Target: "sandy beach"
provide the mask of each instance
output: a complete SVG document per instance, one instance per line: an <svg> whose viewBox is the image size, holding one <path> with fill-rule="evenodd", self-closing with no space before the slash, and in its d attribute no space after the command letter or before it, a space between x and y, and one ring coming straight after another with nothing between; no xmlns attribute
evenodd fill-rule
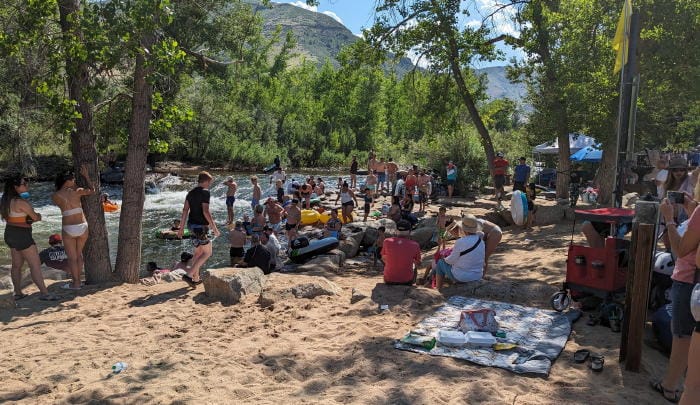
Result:
<svg viewBox="0 0 700 405"><path fill-rule="evenodd" d="M341 294L310 299L290 299L263 309L253 298L229 307L206 296L202 286L192 291L183 281L152 286L118 284L86 287L77 293L60 290L58 281L49 286L64 298L58 303L39 302L36 286L24 290L32 295L17 302L19 308L0 311L4 349L0 362L0 402L48 403L291 403L434 404L467 403L510 404L654 404L665 403L647 382L664 371L668 359L645 345L641 373L626 372L618 360L620 335L603 326L587 326L585 316L574 324L570 338L547 378L518 375L502 369L478 366L465 361L395 350L392 343L455 294L549 309L549 297L564 282L566 252L571 236L571 222L537 226L531 232L505 227L502 242L491 260L489 274L482 282L447 287L440 291L427 288L383 285L381 269L350 261L341 274L317 272L342 288ZM574 351L584 347L605 356L605 368L600 374L572 361ZM461 209L483 216L494 204L490 200L479 200L469 208L452 207L448 213L457 215ZM127 371L112 375L110 366L119 360L128 363ZM352 289L367 297L351 304ZM378 304L389 304L389 311L378 311ZM431 214L437 212L437 205L429 206ZM425 261L435 250L424 252Z"/></svg>

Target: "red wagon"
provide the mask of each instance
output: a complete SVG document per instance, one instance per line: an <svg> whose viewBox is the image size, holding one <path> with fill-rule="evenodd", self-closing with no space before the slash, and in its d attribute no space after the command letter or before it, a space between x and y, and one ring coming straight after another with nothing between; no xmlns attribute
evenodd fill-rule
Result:
<svg viewBox="0 0 700 405"><path fill-rule="evenodd" d="M626 278L629 254L630 242L620 237L609 236L605 239L604 246L599 248L577 245L572 242L568 249L566 280L563 285L563 289L553 294L550 302L553 309L561 312L570 306L572 298L588 294L599 296L610 300L613 294L624 291L626 284ZM633 209L610 208L603 208L590 210L575 210L576 220L587 220L593 222L610 224L610 235L618 235L623 234L630 228L635 213ZM624 229L620 227L629 227Z"/></svg>

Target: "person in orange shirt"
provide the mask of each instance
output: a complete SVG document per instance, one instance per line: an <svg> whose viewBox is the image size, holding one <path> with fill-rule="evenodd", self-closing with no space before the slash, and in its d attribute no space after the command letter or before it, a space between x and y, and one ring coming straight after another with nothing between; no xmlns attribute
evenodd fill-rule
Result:
<svg viewBox="0 0 700 405"><path fill-rule="evenodd" d="M508 161L504 159L504 156L502 152L498 152L493 162L494 172L494 182L496 198L498 202L498 208L503 208L502 204L502 200L504 193L505 177L509 163Z"/></svg>

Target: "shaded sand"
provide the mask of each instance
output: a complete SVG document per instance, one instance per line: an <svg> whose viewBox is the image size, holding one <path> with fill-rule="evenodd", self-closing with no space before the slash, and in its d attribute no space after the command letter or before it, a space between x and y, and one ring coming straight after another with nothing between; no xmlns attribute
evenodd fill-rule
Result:
<svg viewBox="0 0 700 405"><path fill-rule="evenodd" d="M18 302L18 310L0 310L3 344L0 360L0 402L43 403L301 403L425 404L472 403L505 404L657 404L665 402L647 386L649 378L663 373L667 360L659 353L644 346L642 373L626 373L617 361L620 336L601 326L591 327L579 319L562 355L555 361L549 378L523 376L450 358L427 356L393 349L393 342L443 303L447 296L458 294L547 308L549 297L564 281L566 248L570 238L571 224L539 226L532 232L507 229L502 243L491 261L489 280L474 285L449 287L440 292L430 289L383 285L380 270L362 266L348 267L344 274L325 274L342 288L340 296L289 300L264 310L253 301L227 307L204 296L203 287L192 291L183 283L165 283L154 286L128 285L89 287L76 294L59 290L59 282L50 286L65 298L59 303L40 302L34 286L24 290L35 294ZM587 348L605 355L605 371L595 374L583 364L573 364L571 358L578 348ZM118 375L110 375L110 366L117 361L127 361L129 369ZM352 288L368 297L350 304ZM378 304L390 304L390 310L379 314ZM492 202L481 202L484 211Z"/></svg>

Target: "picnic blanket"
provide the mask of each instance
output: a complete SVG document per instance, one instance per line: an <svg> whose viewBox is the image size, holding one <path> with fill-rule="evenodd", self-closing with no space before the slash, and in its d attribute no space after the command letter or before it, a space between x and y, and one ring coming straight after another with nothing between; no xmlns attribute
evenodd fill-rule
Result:
<svg viewBox="0 0 700 405"><path fill-rule="evenodd" d="M506 332L506 338L497 338L498 342L518 344L515 349L496 351L490 347L478 348L441 346L439 343L431 350L397 341L395 348L419 353L464 359L480 365L498 367L517 373L541 375L547 376L553 362L563 350L571 330L571 324L565 315L557 312L500 302L483 300L458 296L451 296L447 303L438 309L436 313L422 320L413 331L418 334L437 337L438 330L456 330L461 311L489 308L495 311L500 330Z"/></svg>

